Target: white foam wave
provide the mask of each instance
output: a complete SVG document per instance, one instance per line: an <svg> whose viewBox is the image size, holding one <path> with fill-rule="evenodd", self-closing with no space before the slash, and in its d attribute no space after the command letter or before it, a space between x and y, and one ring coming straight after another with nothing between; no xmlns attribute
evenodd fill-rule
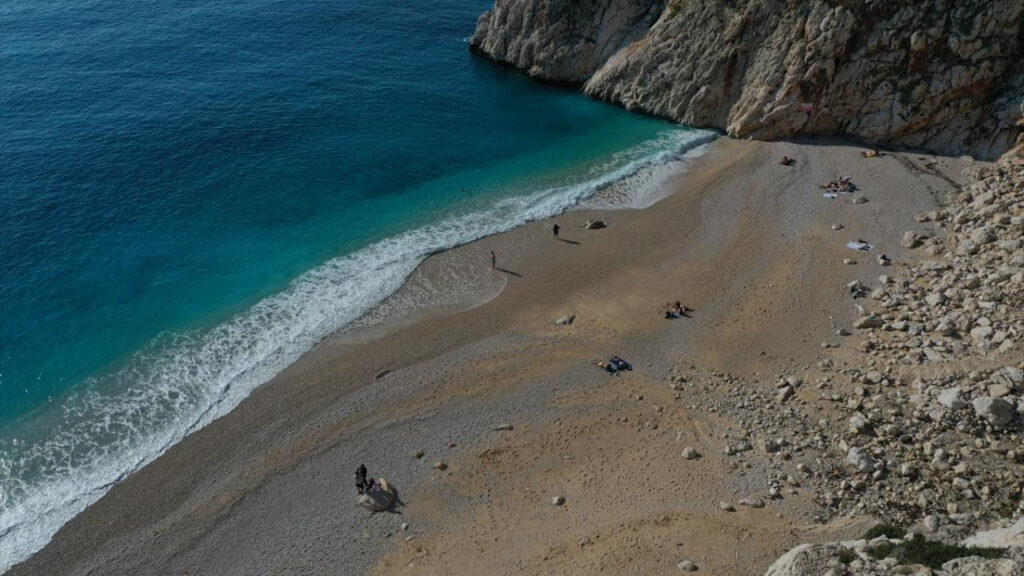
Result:
<svg viewBox="0 0 1024 576"><path fill-rule="evenodd" d="M286 289L211 330L167 336L129 361L128 365L111 376L90 382L78 393L60 402L59 414L52 414L44 436L35 439L0 437L0 573L22 561L46 544L63 524L97 500L117 482L154 459L184 437L230 411L251 392L332 333L353 322L397 290L405 280L428 255L570 209L599 190L637 176L640 172L680 160L682 153L715 137L711 133L680 129L628 151L591 170L582 182L546 189L496 201L486 208L455 215L432 225L410 230L330 261L294 280Z"/></svg>

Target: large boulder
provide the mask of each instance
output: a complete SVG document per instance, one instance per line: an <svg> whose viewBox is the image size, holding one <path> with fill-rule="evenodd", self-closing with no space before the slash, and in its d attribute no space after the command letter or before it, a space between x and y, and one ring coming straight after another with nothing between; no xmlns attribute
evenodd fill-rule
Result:
<svg viewBox="0 0 1024 576"><path fill-rule="evenodd" d="M972 403L976 414L994 426L1004 426L1008 424L1013 420L1014 414L1013 406L1008 402L1001 398L987 397L980 397L975 399Z"/></svg>

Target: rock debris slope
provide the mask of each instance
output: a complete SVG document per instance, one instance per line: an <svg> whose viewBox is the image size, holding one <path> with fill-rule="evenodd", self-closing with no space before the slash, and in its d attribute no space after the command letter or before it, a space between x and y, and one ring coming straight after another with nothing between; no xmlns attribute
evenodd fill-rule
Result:
<svg viewBox="0 0 1024 576"><path fill-rule="evenodd" d="M493 8L480 17L470 46L496 61L521 69L537 80L581 86L587 95L695 126L720 128L733 136L772 139L806 135L841 135L884 145L923 148L949 154L970 154L991 160L1009 149L1020 134L1024 89L1024 4L1018 0L967 1L927 0L921 2L717 0L497 0Z"/></svg>

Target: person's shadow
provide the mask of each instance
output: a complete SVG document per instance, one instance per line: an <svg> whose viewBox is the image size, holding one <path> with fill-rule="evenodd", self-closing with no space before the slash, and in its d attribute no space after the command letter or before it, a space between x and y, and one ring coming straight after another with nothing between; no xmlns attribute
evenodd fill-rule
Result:
<svg viewBox="0 0 1024 576"><path fill-rule="evenodd" d="M558 238L559 241L570 244L574 245L578 245L582 244L580 242L562 238Z"/></svg>
<svg viewBox="0 0 1024 576"><path fill-rule="evenodd" d="M521 278L522 276L521 274L511 270L499 267L496 269L499 271L515 277Z"/></svg>

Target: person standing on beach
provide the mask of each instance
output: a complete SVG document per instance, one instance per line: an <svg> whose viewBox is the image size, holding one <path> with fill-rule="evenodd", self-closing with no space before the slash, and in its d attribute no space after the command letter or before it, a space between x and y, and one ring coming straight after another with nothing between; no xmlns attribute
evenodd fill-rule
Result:
<svg viewBox="0 0 1024 576"><path fill-rule="evenodd" d="M560 226L556 223L553 226L553 234L555 239L558 239L559 237Z"/></svg>
<svg viewBox="0 0 1024 576"><path fill-rule="evenodd" d="M365 465L361 464L357 469L355 476L355 483L357 490L360 495L364 494L364 493L368 486L367 477L367 470Z"/></svg>
<svg viewBox="0 0 1024 576"><path fill-rule="evenodd" d="M490 252L491 262L491 268L494 269L496 268L496 255L493 250Z"/></svg>

